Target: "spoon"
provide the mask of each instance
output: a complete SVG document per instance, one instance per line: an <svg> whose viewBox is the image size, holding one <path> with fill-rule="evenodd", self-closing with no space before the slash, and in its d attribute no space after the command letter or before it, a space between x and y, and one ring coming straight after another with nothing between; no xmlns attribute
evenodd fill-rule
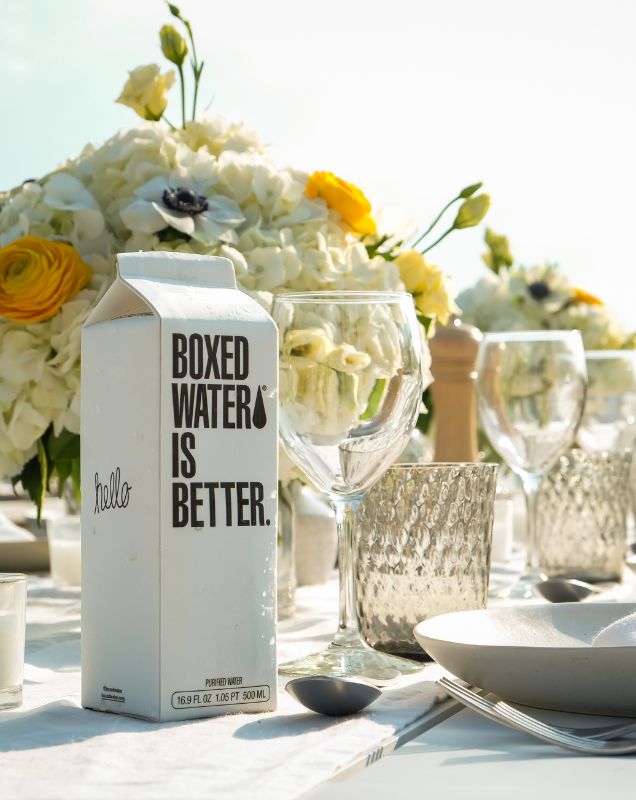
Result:
<svg viewBox="0 0 636 800"><path fill-rule="evenodd" d="M381 691L376 687L354 680L331 676L314 675L294 679L287 683L285 688L295 699L307 708L319 714L337 717L357 713L365 708L381 696Z"/></svg>
<svg viewBox="0 0 636 800"><path fill-rule="evenodd" d="M560 578L550 578L536 583L536 589L544 598L553 603L576 602L581 601L593 593L599 593L601 590L597 587L588 583L574 579Z"/></svg>

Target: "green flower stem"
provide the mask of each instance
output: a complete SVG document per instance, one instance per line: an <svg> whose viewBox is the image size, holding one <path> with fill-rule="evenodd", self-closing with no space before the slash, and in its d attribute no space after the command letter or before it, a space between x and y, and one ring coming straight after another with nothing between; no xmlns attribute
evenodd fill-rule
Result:
<svg viewBox="0 0 636 800"><path fill-rule="evenodd" d="M423 255L429 251L442 241L444 238L454 230L454 224L444 232L440 237L427 247L423 250L419 252Z"/></svg>
<svg viewBox="0 0 636 800"><path fill-rule="evenodd" d="M192 110L192 120L194 121L196 117L196 110L200 78L203 67L203 63L199 64L196 52L195 42L191 26L189 21L181 19L186 28L192 49L192 57L191 62L194 78L194 86Z"/></svg>
<svg viewBox="0 0 636 800"><path fill-rule="evenodd" d="M161 118L174 132L176 130L176 126L164 115L163 114Z"/></svg>
<svg viewBox="0 0 636 800"><path fill-rule="evenodd" d="M185 82L184 77L183 70L181 65L177 65L180 80L181 92L181 102L182 122L182 126L184 129L186 124L185 107Z"/></svg>
<svg viewBox="0 0 636 800"><path fill-rule="evenodd" d="M412 245L412 248L415 248L431 231L437 224L440 220L444 213L456 202L460 199L460 194L445 205L429 226L418 238Z"/></svg>
<svg viewBox="0 0 636 800"><path fill-rule="evenodd" d="M194 88L192 110L192 121L196 120L196 110L198 94L200 73L193 62L194 82Z"/></svg>

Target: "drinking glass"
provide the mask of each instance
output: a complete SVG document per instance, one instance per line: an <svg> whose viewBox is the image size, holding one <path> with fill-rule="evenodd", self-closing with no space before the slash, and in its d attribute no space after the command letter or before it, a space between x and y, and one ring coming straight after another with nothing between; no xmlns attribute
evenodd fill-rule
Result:
<svg viewBox="0 0 636 800"><path fill-rule="evenodd" d="M565 449L572 444L584 407L586 388L586 365L581 337L579 331L530 331L486 334L481 344L478 359L477 393L481 421L492 446L522 481L527 506L527 562L525 572L511 591L513 597L532 597L535 593L535 585L541 578L536 541L537 495L541 479Z"/></svg>
<svg viewBox="0 0 636 800"><path fill-rule="evenodd" d="M363 675L380 681L420 669L420 665L372 650L363 640L357 623L354 576L354 514L364 494L404 449L419 414L422 390L422 339L411 296L401 292L346 292L284 293L275 298L273 314L280 331L280 436L291 458L327 496L335 512L338 531L339 585L339 627L327 650L281 665L282 674L304 675L308 674Z"/></svg>
<svg viewBox="0 0 636 800"><path fill-rule="evenodd" d="M51 574L55 586L59 588L74 587L81 587L81 519L79 515L69 515L71 516L52 517L47 522L47 532L49 547Z"/></svg>
<svg viewBox="0 0 636 800"><path fill-rule="evenodd" d="M636 350L603 350L585 352L588 375L588 384L586 401L582 419L577 435L577 441L584 450L591 454L606 452L616 452L628 447L632 449L636 436Z"/></svg>
<svg viewBox="0 0 636 800"><path fill-rule="evenodd" d="M0 574L0 710L18 707L22 702L22 693L25 646L25 620L27 579L24 574Z"/></svg>

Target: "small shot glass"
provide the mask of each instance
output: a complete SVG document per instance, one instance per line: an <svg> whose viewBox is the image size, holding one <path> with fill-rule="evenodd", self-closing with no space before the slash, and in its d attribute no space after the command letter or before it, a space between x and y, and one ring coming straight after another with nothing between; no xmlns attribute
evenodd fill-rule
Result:
<svg viewBox="0 0 636 800"><path fill-rule="evenodd" d="M24 574L0 573L0 710L21 706L25 647L25 623L27 578Z"/></svg>
<svg viewBox="0 0 636 800"><path fill-rule="evenodd" d="M81 544L80 515L72 516L53 517L47 521L47 532L49 547L51 573L55 586L59 588L80 587L81 583Z"/></svg>

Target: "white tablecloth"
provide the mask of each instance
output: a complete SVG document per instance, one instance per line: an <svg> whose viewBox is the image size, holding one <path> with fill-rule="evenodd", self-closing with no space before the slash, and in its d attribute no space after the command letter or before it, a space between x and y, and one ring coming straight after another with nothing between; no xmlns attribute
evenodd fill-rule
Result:
<svg viewBox="0 0 636 800"><path fill-rule="evenodd" d="M30 577L24 695L24 705L18 710L0 712L0 798L86 800L97 798L202 798L229 797L290 798L301 794L390 741L427 713L439 695L433 682L438 673L436 666L427 667L424 673L385 690L382 697L362 715L336 721L307 712L282 690L276 713L253 715L240 714L182 723L155 724L120 716L84 710L80 705L80 592L54 590L49 578ZM337 618L337 588L334 581L325 587L308 587L299 591L299 614L280 626L279 655L282 660L316 650L328 642Z"/></svg>

